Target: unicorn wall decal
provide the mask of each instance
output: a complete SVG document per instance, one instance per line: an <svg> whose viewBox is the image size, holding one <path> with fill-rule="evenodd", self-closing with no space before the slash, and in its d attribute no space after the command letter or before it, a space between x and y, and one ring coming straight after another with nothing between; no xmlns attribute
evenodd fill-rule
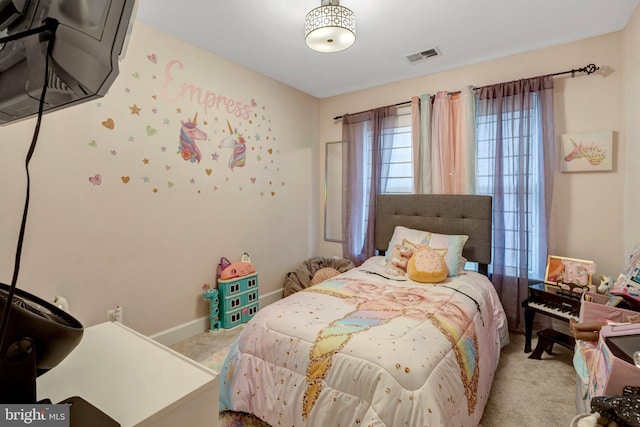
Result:
<svg viewBox="0 0 640 427"><path fill-rule="evenodd" d="M206 140L208 134L201 130L197 126L197 112L192 120L189 118L187 122L181 121L180 143L178 152L185 161L189 161L192 163L198 162L199 163L202 157L199 148L197 147L196 140Z"/></svg>
<svg viewBox="0 0 640 427"><path fill-rule="evenodd" d="M229 135L221 140L221 147L233 148L233 152L229 160L228 166L232 170L236 167L244 167L246 162L246 139L240 134L234 132L228 120L227 120Z"/></svg>

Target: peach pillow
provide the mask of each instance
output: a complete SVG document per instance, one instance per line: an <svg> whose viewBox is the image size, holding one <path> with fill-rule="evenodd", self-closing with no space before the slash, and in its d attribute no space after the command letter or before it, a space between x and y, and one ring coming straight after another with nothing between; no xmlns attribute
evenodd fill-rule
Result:
<svg viewBox="0 0 640 427"><path fill-rule="evenodd" d="M443 250L438 250L425 246L418 248L410 259L407 266L407 272L410 279L422 283L439 283L445 280L448 274L448 269L443 252Z"/></svg>

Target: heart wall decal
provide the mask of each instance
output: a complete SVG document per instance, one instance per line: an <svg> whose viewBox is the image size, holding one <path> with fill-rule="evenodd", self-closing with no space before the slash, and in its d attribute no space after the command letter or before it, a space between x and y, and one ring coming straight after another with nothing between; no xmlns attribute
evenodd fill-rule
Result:
<svg viewBox="0 0 640 427"><path fill-rule="evenodd" d="M102 126L103 126L108 129L113 130L115 126L114 120L111 118L106 119L108 120L102 121Z"/></svg>
<svg viewBox="0 0 640 427"><path fill-rule="evenodd" d="M101 175L99 174L95 174L95 175L88 178L89 182L91 182L94 186L102 184L101 183Z"/></svg>

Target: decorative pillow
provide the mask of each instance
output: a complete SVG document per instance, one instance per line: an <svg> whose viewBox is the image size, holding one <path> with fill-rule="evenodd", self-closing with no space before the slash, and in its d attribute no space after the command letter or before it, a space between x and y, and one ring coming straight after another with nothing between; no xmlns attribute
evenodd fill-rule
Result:
<svg viewBox="0 0 640 427"><path fill-rule="evenodd" d="M445 280L448 274L448 268L443 254L446 254L447 250L434 250L428 246L424 246L417 249L409 261L407 268L407 272L410 279L422 283L439 283Z"/></svg>
<svg viewBox="0 0 640 427"><path fill-rule="evenodd" d="M425 240L427 235L426 231L411 229L401 226L396 226L393 234L388 246L385 256L386 260L388 261L392 252L396 245L401 245L405 241L412 242L417 245L424 243L426 243L422 241Z"/></svg>
<svg viewBox="0 0 640 427"><path fill-rule="evenodd" d="M387 273L394 275L404 275L407 269L407 265L416 248L415 244L405 239L401 244L395 245L387 263Z"/></svg>
<svg viewBox="0 0 640 427"><path fill-rule="evenodd" d="M340 274L340 272L334 268L326 267L327 268L322 268L316 271L309 285L312 286L329 279Z"/></svg>
<svg viewBox="0 0 640 427"><path fill-rule="evenodd" d="M462 271L467 260L461 255L465 244L468 239L468 235L446 235L434 233L427 233L426 242L431 248L438 249L447 249L447 253L444 256L448 269L450 278L456 276Z"/></svg>
<svg viewBox="0 0 640 427"><path fill-rule="evenodd" d="M447 253L445 259L450 277L456 276L463 270L466 260L462 256L462 252L464 245L468 239L468 235L448 235L433 233L426 231L411 229L401 226L396 226L387 251L385 255L386 260L389 261L392 252L395 246L406 240L412 242L418 246L427 245L435 249L447 249Z"/></svg>

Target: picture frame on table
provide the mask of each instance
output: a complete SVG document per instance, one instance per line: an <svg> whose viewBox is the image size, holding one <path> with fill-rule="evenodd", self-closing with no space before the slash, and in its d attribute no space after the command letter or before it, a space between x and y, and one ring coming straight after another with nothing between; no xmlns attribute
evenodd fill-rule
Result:
<svg viewBox="0 0 640 427"><path fill-rule="evenodd" d="M558 286L564 283L568 284L571 283L583 287L592 285L592 278L595 271L595 264L593 261L557 256L553 255L549 255L547 261L545 273L544 283Z"/></svg>

